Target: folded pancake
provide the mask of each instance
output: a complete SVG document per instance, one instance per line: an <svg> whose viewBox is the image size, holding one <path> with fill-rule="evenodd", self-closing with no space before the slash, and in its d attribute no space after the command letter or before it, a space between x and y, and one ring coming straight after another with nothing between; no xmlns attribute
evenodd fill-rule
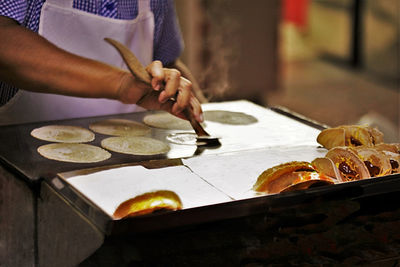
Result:
<svg viewBox="0 0 400 267"><path fill-rule="evenodd" d="M366 128L369 132L372 139L373 146L379 144L384 143L384 134L378 130L378 129L374 127L366 126Z"/></svg>
<svg viewBox="0 0 400 267"><path fill-rule="evenodd" d="M360 180L365 178L369 178L370 176L369 172L363 161L359 158L357 154L352 148L348 147L337 147L330 149L327 153L325 157L331 159L335 164L335 165L339 171L340 175L340 181L344 182L349 181Z"/></svg>
<svg viewBox="0 0 400 267"><path fill-rule="evenodd" d="M331 128L321 131L317 138L317 142L326 148L329 149L340 146L346 146L355 147L363 145L366 146L373 146L377 144L383 143L383 134L377 129L369 126L347 125L343 125L335 128Z"/></svg>
<svg viewBox="0 0 400 267"><path fill-rule="evenodd" d="M159 190L161 191L150 192L140 195L125 201L118 206L113 215L114 219L120 219L135 216L147 214L157 211L164 210L170 210L174 211L177 210L182 209L182 203L178 195L171 191L163 190Z"/></svg>
<svg viewBox="0 0 400 267"><path fill-rule="evenodd" d="M380 144L373 147L377 150L380 151L386 155L389 159L389 160L391 167L391 174L398 173L400 173L400 154L399 147L395 144Z"/></svg>
<svg viewBox="0 0 400 267"><path fill-rule="evenodd" d="M400 154L391 152L389 151L383 151L383 152L389 159L389 160L391 167L391 174L400 173Z"/></svg>
<svg viewBox="0 0 400 267"><path fill-rule="evenodd" d="M352 149L357 153L357 154L359 158L363 161L369 172L371 177L377 177L386 175L391 173L392 168L390 162L389 157L388 157L383 153L375 149L370 147L360 146L361 147L356 147Z"/></svg>
<svg viewBox="0 0 400 267"><path fill-rule="evenodd" d="M345 135L346 137L345 129L341 128L329 128L320 132L320 133L317 137L317 142L327 149L330 149L335 147L344 146L346 145L345 140L346 140Z"/></svg>
<svg viewBox="0 0 400 267"><path fill-rule="evenodd" d="M293 161L287 163L281 164L265 170L258 178L253 187L253 190L270 194L308 188L313 185L320 185L333 184L334 180L316 171L310 163L301 161Z"/></svg>
<svg viewBox="0 0 400 267"><path fill-rule="evenodd" d="M389 151L393 153L397 153L400 154L400 152L398 148L395 144L391 144L381 143L382 144L378 144L374 146L374 150L375 149L379 151Z"/></svg>
<svg viewBox="0 0 400 267"><path fill-rule="evenodd" d="M42 140L51 142L68 143L84 143L92 141L95 139L94 133L84 128L76 126L62 125L49 125L38 128L31 131L31 135L36 138Z"/></svg>
<svg viewBox="0 0 400 267"><path fill-rule="evenodd" d="M393 143L391 144L397 147L397 153L399 153L400 155L400 143Z"/></svg>
<svg viewBox="0 0 400 267"><path fill-rule="evenodd" d="M311 163L315 170L319 173L321 173L331 178L336 180L340 180L341 176L339 170L331 159L325 157L323 158L318 158L314 159Z"/></svg>
<svg viewBox="0 0 400 267"><path fill-rule="evenodd" d="M114 136L141 136L149 134L151 130L149 127L141 123L130 120L122 119L110 119L106 120L103 120L92 123L89 126L90 129L97 133Z"/></svg>

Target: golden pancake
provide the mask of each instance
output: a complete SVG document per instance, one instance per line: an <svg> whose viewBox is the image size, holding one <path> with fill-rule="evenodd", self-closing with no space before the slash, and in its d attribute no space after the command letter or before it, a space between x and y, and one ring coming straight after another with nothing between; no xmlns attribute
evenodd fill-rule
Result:
<svg viewBox="0 0 400 267"><path fill-rule="evenodd" d="M122 218L140 215L151 213L158 210L177 210L182 209L182 202L177 194L171 191L163 190L159 190L161 191L150 192L140 195L125 201L118 206L113 215L115 219L120 219Z"/></svg>
<svg viewBox="0 0 400 267"><path fill-rule="evenodd" d="M238 125L246 125L256 123L258 120L254 117L250 115L240 112L236 112L221 110L210 110L204 112L204 116L205 120L216 122L223 124Z"/></svg>
<svg viewBox="0 0 400 267"><path fill-rule="evenodd" d="M193 129L189 121L179 118L169 113L165 112L151 114L144 116L143 121L146 125L157 128L175 130L193 130Z"/></svg>
<svg viewBox="0 0 400 267"><path fill-rule="evenodd" d="M105 150L99 147L91 145L86 144L64 143L53 143L38 147L38 153L44 157L49 159L66 162L83 163L90 163L103 161L111 157L111 154Z"/></svg>
<svg viewBox="0 0 400 267"><path fill-rule="evenodd" d="M275 166L264 171L258 178L253 187L253 191L268 193L270 194L297 190L309 188L310 186L317 185L333 184L335 180L321 173L318 173L310 163L301 161L292 161Z"/></svg>
<svg viewBox="0 0 400 267"><path fill-rule="evenodd" d="M168 152L171 148L167 144L161 141L152 138L144 137L132 137L126 136L124 137L110 137L102 140L101 145L104 148L116 152L125 154L140 155L150 155L163 154Z"/></svg>
<svg viewBox="0 0 400 267"><path fill-rule="evenodd" d="M31 131L31 135L36 138L41 140L53 142L68 143L83 143L93 141L95 137L94 133L84 128L75 126L61 125L50 125L37 128Z"/></svg>
<svg viewBox="0 0 400 267"><path fill-rule="evenodd" d="M141 123L129 120L123 119L109 119L107 120L103 120L95 122L90 124L89 127L94 132L106 135L117 136L143 136L149 134L151 130L149 127Z"/></svg>

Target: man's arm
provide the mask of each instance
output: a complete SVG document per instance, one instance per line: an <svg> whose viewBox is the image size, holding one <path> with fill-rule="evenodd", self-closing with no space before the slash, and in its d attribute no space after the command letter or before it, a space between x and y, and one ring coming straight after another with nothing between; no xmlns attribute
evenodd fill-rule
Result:
<svg viewBox="0 0 400 267"><path fill-rule="evenodd" d="M196 118L200 121L201 109L197 99L192 95L192 84L181 78L178 71L163 68L160 63L151 63L147 69L153 77L153 89L137 80L127 71L100 62L75 55L57 47L39 35L21 26L15 20L0 15L0 35L2 40L0 44L0 79L22 89L31 91L66 95L83 97L116 99L122 102L135 104L139 99L143 100L143 95L148 95L145 100L140 103L146 109L164 109L176 115L191 104ZM167 85L162 94L147 93L157 89L157 84L161 84L164 80ZM166 101L171 97L175 95L179 88L181 92L176 102Z"/></svg>
<svg viewBox="0 0 400 267"><path fill-rule="evenodd" d="M99 62L74 55L58 48L39 35L17 24L14 20L0 16L0 35L4 41L0 42L0 79L16 86L22 89L32 91L87 97L118 99L118 89L120 81L125 73L124 71Z"/></svg>

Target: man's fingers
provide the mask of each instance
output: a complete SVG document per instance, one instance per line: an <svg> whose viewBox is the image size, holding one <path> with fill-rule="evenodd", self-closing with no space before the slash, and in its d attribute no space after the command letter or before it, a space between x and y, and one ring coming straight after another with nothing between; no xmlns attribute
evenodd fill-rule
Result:
<svg viewBox="0 0 400 267"><path fill-rule="evenodd" d="M191 96L190 101L191 106L193 111L193 113L197 121L202 122L204 121L204 118L200 102L199 103L198 99L193 96Z"/></svg>
<svg viewBox="0 0 400 267"><path fill-rule="evenodd" d="M176 102L173 107L173 112L175 113L179 113L181 112L190 105L190 100L192 96L192 86L191 82L181 77L180 81L180 85L177 96L176 97Z"/></svg>
<svg viewBox="0 0 400 267"><path fill-rule="evenodd" d="M187 118L183 115L182 111L187 108L191 109L195 118L200 122L204 121L200 103L193 94L193 86L191 82L180 75L182 74L176 69L163 68L161 61L153 61L146 69L152 77L151 86L155 91L148 93L145 98L140 101L142 106L149 108L162 109L182 118ZM156 102L152 102L154 98L156 98Z"/></svg>
<svg viewBox="0 0 400 267"><path fill-rule="evenodd" d="M146 69L150 74L152 76L151 85L153 89L157 91L161 89L163 82L165 78L165 74L163 66L161 61L156 60L146 67Z"/></svg>
<svg viewBox="0 0 400 267"><path fill-rule="evenodd" d="M160 94L159 101L162 103L166 102L167 100L171 98L175 98L181 83L181 74L178 70L174 69L164 69L165 77L165 85L164 89Z"/></svg>

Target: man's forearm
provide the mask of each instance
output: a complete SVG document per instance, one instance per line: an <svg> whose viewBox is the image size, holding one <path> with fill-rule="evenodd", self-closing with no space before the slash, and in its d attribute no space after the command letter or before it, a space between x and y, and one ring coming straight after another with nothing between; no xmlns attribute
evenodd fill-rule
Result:
<svg viewBox="0 0 400 267"><path fill-rule="evenodd" d="M39 35L19 25L11 19L0 16L0 35L2 40L0 43L0 80L10 83L21 89L33 91L86 97L103 98L117 98L119 85L125 72L117 68L99 62L74 55L63 50L55 46Z"/></svg>

